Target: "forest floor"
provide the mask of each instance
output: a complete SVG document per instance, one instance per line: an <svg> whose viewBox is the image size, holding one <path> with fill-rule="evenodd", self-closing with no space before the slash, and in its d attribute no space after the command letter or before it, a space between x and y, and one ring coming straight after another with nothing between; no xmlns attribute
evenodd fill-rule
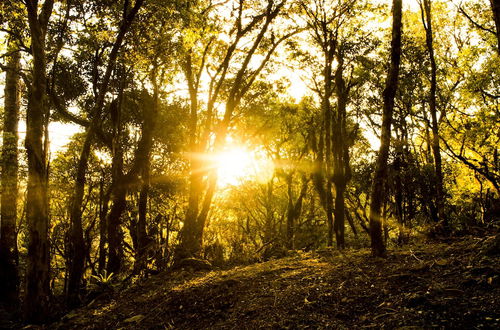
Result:
<svg viewBox="0 0 500 330"><path fill-rule="evenodd" d="M200 272L181 271L159 274L109 297L95 300L86 306L71 312L47 328L66 329L201 329L318 328L348 329L363 328L397 328L414 329L427 328L500 329L500 252L498 241L490 237L465 237L445 242L431 242L391 250L387 259L372 258L368 250L348 250L341 252L334 250L306 253L296 253L288 257L231 269Z"/></svg>

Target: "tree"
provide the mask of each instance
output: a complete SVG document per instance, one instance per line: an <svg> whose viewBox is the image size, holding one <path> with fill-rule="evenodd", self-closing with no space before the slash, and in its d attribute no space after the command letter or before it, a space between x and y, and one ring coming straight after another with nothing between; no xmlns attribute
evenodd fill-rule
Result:
<svg viewBox="0 0 500 330"><path fill-rule="evenodd" d="M119 51L126 34L132 23L144 0L137 0L131 8L129 2L125 0L123 11L124 15L110 53L104 75L96 96L94 107L91 114L91 121L87 123L87 132L79 159L75 181L75 189L71 206L71 258L70 256L71 264L67 296L68 304L73 305L77 303L79 290L84 267L84 257L82 253L84 249L83 233L81 220L82 206L88 160L93 142L100 123L106 95L109 83ZM116 230L114 223L108 224L108 239L111 243L110 249L110 262L114 265L116 258L115 238ZM120 211L119 205L123 205L121 203L114 203L115 208L111 210L113 216ZM122 192L118 193L114 192L114 197L122 201ZM117 271L113 265L112 270Z"/></svg>
<svg viewBox="0 0 500 330"><path fill-rule="evenodd" d="M497 51L500 56L500 0L490 0L492 11L496 29L497 47L498 47Z"/></svg>
<svg viewBox="0 0 500 330"><path fill-rule="evenodd" d="M7 309L12 311L16 309L18 304L19 286L18 261L17 234L16 224L17 220L18 182L18 126L20 106L20 50L15 40L11 37L7 51L8 62L5 68L6 74L4 98L3 137L1 168L1 202L0 219L1 223L0 232L0 284L0 301Z"/></svg>
<svg viewBox="0 0 500 330"><path fill-rule="evenodd" d="M313 43L320 52L322 58L310 64L321 69L322 82L314 81L315 90L321 101L322 120L321 133L318 144L314 148L317 155L317 168L314 174L317 189L327 214L328 230L328 245L333 244L333 233L339 249L345 248L345 191L351 175L349 149L353 142L352 134L356 130L349 130L348 106L351 101L350 93L363 79L361 66L357 58L363 58L371 49L372 45L368 41L362 28L361 21L354 18L360 13L363 3L356 1L343 1L327 3L321 1L303 2L303 6ZM333 186L335 190L335 205L333 205Z"/></svg>
<svg viewBox="0 0 500 330"><path fill-rule="evenodd" d="M435 220L436 222L441 221L444 227L448 226L444 209L445 200L443 182L442 160L441 156L439 130L439 122L437 112L437 68L434 50L431 0L424 0L419 2L421 8L422 22L424 26L426 38L426 42L431 68L431 75L430 80L431 82L429 100L429 109L431 117L432 137L432 147L434 158L434 163L436 182L434 187L435 189L435 193L437 212Z"/></svg>
<svg viewBox="0 0 500 330"><path fill-rule="evenodd" d="M188 87L190 103L189 146L191 154L198 156L190 158L190 182L188 204L184 225L180 234L180 241L174 258L178 262L186 258L201 256L203 233L217 184L217 169L208 167L203 163L201 155L212 149L212 152L219 152L223 149L232 119L241 101L280 44L298 31L285 32L281 37L276 37L276 31L270 27L285 5L286 1L265 1L262 6L252 8L246 1L241 0L231 13L231 22L224 22L228 28L229 43L225 44L219 40L203 35L206 40L186 40L187 45L183 61L183 70ZM204 124L200 123L201 112L199 98L202 75L206 65L209 70L208 95ZM217 118L217 104L223 96L225 108L222 119ZM254 70L250 65L260 51L263 58ZM215 133L215 139L211 147L209 136ZM203 44L198 55L194 46L200 47L198 42ZM209 6L201 11L205 14L214 7ZM194 31L206 31L202 28L190 26ZM251 42L245 46L244 42L248 37ZM185 35L192 38L193 31ZM252 17L247 23L246 16ZM214 129L214 120L218 122ZM192 12L191 21L195 17Z"/></svg>
<svg viewBox="0 0 500 330"><path fill-rule="evenodd" d="M384 200L386 196L384 189L387 179L387 165L391 136L391 126L394 104L394 100L398 84L399 69L401 54L402 16L402 0L393 0L393 6L392 10L393 16L390 65L383 94L383 104L381 141L379 151L377 157L376 166L372 184L370 203L370 233L372 254L375 256L384 256L386 252L385 244L382 238L382 216L381 211Z"/></svg>
<svg viewBox="0 0 500 330"><path fill-rule="evenodd" d="M27 114L27 127L25 144L28 158L28 172L27 205L26 215L29 231L28 259L26 275L26 293L24 301L24 314L26 319L33 322L41 322L49 312L49 299L50 295L49 278L49 269L50 265L48 233L49 220L48 209L47 150L44 138L44 133L48 123L49 109L46 91L46 39L48 26L54 3L53 0L45 0L39 13L39 4L37 0L27 0L25 3L28 15L28 23L31 37L32 65L32 81L29 87L29 96Z"/></svg>

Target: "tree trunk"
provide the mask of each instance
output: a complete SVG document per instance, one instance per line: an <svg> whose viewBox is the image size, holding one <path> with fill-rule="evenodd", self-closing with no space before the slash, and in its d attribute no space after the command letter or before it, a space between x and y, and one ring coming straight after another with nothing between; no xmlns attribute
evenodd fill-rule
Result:
<svg viewBox="0 0 500 330"><path fill-rule="evenodd" d="M490 0L492 10L495 23L496 30L497 44L497 50L500 55L500 0Z"/></svg>
<svg viewBox="0 0 500 330"><path fill-rule="evenodd" d="M347 183L350 179L351 175L349 153L348 147L346 144L347 133L346 124L346 110L349 93L349 89L346 85L343 75L344 66L343 57L339 50L337 53L338 66L335 75L335 90L337 98L337 111L335 119L332 126L332 144L333 166L333 181L335 185L336 196L335 197L335 208L334 213L335 219L334 228L336 236L337 246L340 250L345 248L345 191Z"/></svg>
<svg viewBox="0 0 500 330"><path fill-rule="evenodd" d="M112 200L113 204L107 219L108 249L108 260L106 269L108 274L118 274L122 267L123 252L121 244L123 240L121 228L120 229L121 221L121 216L126 207L126 195L127 191L124 180L122 179L117 182L112 194Z"/></svg>
<svg viewBox="0 0 500 330"><path fill-rule="evenodd" d="M18 187L18 128L20 101L20 78L19 74L20 66L20 51L14 46L12 41L9 41L8 50L11 54L8 59L6 74L4 94L4 107L3 134L1 184L1 203L0 218L1 222L0 233L0 304L3 304L8 311L14 311L18 308L19 285L18 262L17 235L16 229L17 211Z"/></svg>
<svg viewBox="0 0 500 330"><path fill-rule="evenodd" d="M119 93L119 97L112 102L110 106L111 119L112 123L112 178L111 195L112 205L107 220L108 255L107 270L107 274L116 274L120 272L123 251L121 245L122 239L122 235L120 227L121 222L120 220L122 213L126 206L126 190L123 170L124 164L124 153L121 140L122 130L121 117L123 94L123 88Z"/></svg>
<svg viewBox="0 0 500 330"><path fill-rule="evenodd" d="M123 253L121 245L123 240L120 227L121 223L121 216L127 205L126 198L127 193L130 187L137 185L138 177L148 165L153 141L154 117L155 109L151 110L147 109L151 113L145 114L146 118L143 124L141 140L140 138L131 168L124 176L123 171L123 149L120 138L121 125L119 122L115 123L115 130L113 146L113 177L112 200L113 204L107 220L108 250L108 259L107 270L108 274L113 273L117 273L121 270ZM121 105L117 105L118 114L119 114Z"/></svg>
<svg viewBox="0 0 500 330"><path fill-rule="evenodd" d="M90 133L87 132L77 169L75 184L75 194L72 199L70 207L70 234L68 260L69 269L67 290L66 295L66 303L69 308L75 308L80 302L79 294L80 292L80 285L84 270L85 260L85 244L83 235L82 218L82 203L84 195L84 190L86 178L86 172L91 149L91 144Z"/></svg>
<svg viewBox="0 0 500 330"><path fill-rule="evenodd" d="M326 201L327 199L326 209L328 225L328 229L327 246L333 246L334 220L332 215L333 211L333 207L332 203L333 199L332 192L332 156L331 141L332 143L331 134L331 121L332 117L330 101L330 97L332 93L332 68L331 70L334 50L331 50L329 53L325 54L324 81L324 94L322 102L323 119L324 123L325 145L325 169L327 182L326 186Z"/></svg>
<svg viewBox="0 0 500 330"><path fill-rule="evenodd" d="M432 126L432 147L434 159L436 182L434 186L435 191L437 214L436 222L441 221L445 228L447 226L447 222L444 207L444 193L443 184L442 161L440 152L439 131L439 123L437 117L437 102L436 98L437 86L437 67L435 59L433 43L432 17L431 6L431 0L423 0L422 17L424 26L426 33L426 44L429 55L430 65L431 63L431 80L430 93L429 108L431 116Z"/></svg>
<svg viewBox="0 0 500 330"><path fill-rule="evenodd" d="M339 249L345 249L345 195L344 197L345 191L345 184L339 183L335 184L336 192L334 215L335 219L334 228L336 237L337 247Z"/></svg>
<svg viewBox="0 0 500 330"><path fill-rule="evenodd" d="M99 209L99 246L98 269L98 274L103 274L106 267L106 247L105 247L107 240L107 220L108 206L111 192L109 188L105 194L104 189L104 172L100 184L100 191L99 200L100 204Z"/></svg>
<svg viewBox="0 0 500 330"><path fill-rule="evenodd" d="M48 207L48 198L46 152L43 141L44 131L44 125L49 114L49 110L46 92L46 65L45 40L48 23L53 7L53 0L45 0L39 15L36 1L26 1L31 39L31 47L33 59L32 70L32 82L29 88L29 102L27 112L27 119L25 145L28 159L28 182L27 186L26 215L28 231L28 254L26 272L26 287L24 303L24 316L27 321L39 324L45 320L50 311L49 307L50 291L49 271L50 265L48 231L49 224Z"/></svg>
<svg viewBox="0 0 500 330"><path fill-rule="evenodd" d="M294 249L294 244L295 216L294 211L293 192L292 185L293 175L289 174L286 181L287 183L287 191L288 199L287 210L286 233L286 243L288 249Z"/></svg>
<svg viewBox="0 0 500 330"><path fill-rule="evenodd" d="M154 87L152 109L144 108L143 137L145 145L142 156L144 160L141 167L141 189L139 197L138 208L137 241L138 241L137 258L137 266L134 266L136 272L140 272L146 265L146 251L148 244L146 216L147 212L147 204L150 186L150 157L153 141L153 132L155 125L155 118L158 112L158 104L159 90L156 78L156 67L151 79Z"/></svg>
<svg viewBox="0 0 500 330"><path fill-rule="evenodd" d="M384 186L387 179L387 165L391 136L391 124L394 105L394 100L397 88L401 53L402 7L402 0L393 0L393 19L391 49L391 62L386 82L386 86L383 93L383 102L382 127L380 149L377 158L374 176L372 184L370 204L370 233L372 254L375 256L384 256L386 251L385 245L382 236L382 225L381 208L386 197L385 195Z"/></svg>
<svg viewBox="0 0 500 330"><path fill-rule="evenodd" d="M143 170L142 176L142 180L141 189L139 194L138 207L137 237L137 242L138 244L136 254L136 259L134 267L134 272L138 274L142 270L146 267L146 250L148 242L147 237L147 221L146 217L147 213L147 204L149 192L149 161Z"/></svg>
<svg viewBox="0 0 500 330"><path fill-rule="evenodd" d="M292 179L292 175L287 178L288 194L287 221L286 224L286 241L288 249L295 249L295 235L297 223L302 211L303 199L307 191L307 181L305 177L303 177L302 182L302 186L298 196L296 200L293 200Z"/></svg>

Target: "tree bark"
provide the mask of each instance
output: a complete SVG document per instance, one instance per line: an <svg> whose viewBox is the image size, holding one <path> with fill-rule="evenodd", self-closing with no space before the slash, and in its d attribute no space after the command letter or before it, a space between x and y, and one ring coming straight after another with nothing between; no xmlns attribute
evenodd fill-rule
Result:
<svg viewBox="0 0 500 330"><path fill-rule="evenodd" d="M307 190L307 186L308 182L304 175L302 181L302 186L298 196L294 202L293 197L292 181L293 175L292 177L291 173L287 179L287 183L288 189L287 188L288 200L287 214L286 231L286 241L288 249L295 249L295 234L296 230L297 222L302 212L303 200L306 194Z"/></svg>
<svg viewBox="0 0 500 330"><path fill-rule="evenodd" d="M8 58L5 83L4 96L3 140L2 153L1 190L2 188L0 218L1 222L0 233L0 303L3 304L8 311L14 311L18 308L19 285L18 262L17 235L16 229L17 213L18 185L18 127L20 103L20 78L19 74L20 66L20 53L12 40L10 40L8 46L8 50L11 54Z"/></svg>
<svg viewBox="0 0 500 330"><path fill-rule="evenodd" d="M137 256L137 266L134 265L135 271L139 272L146 267L146 252L149 242L146 229L147 225L146 217L147 209L147 203L149 195L150 183L150 159L153 140L153 133L155 125L155 118L158 112L158 106L159 90L156 73L158 69L155 67L151 76L151 81L154 87L153 94L153 101L152 108L144 108L143 134L145 145L142 156L144 159L140 170L141 174L141 189L139 197L138 208L137 239L138 243Z"/></svg>
<svg viewBox="0 0 500 330"><path fill-rule="evenodd" d="M387 165L391 136L391 126L395 95L397 90L401 53L402 17L402 0L393 0L393 9L392 7L393 16L391 50L391 57L389 70L386 81L386 86L383 93L383 107L382 122L381 143L376 163L376 167L372 184L370 204L370 233L372 254L375 256L384 256L386 252L386 248L382 236L382 222L381 211L385 198L384 186L387 179Z"/></svg>
<svg viewBox="0 0 500 330"><path fill-rule="evenodd" d="M121 216L126 207L126 196L127 190L125 186L125 180L122 179L117 182L113 190L112 197L113 204L107 219L108 253L108 261L106 266L107 274L118 274L122 267L123 252L121 244L123 239L120 226L121 222Z"/></svg>
<svg viewBox="0 0 500 330"><path fill-rule="evenodd" d="M49 114L49 110L46 89L46 34L49 20L53 6L53 0L46 0L38 14L38 1L28 0L26 4L31 41L31 47L33 59L32 70L32 80L29 92L29 102L27 112L27 119L25 143L28 161L28 174L26 215L29 241L26 274L26 287L24 303L24 316L27 321L35 323L43 322L50 312L49 305L50 292L49 273L50 263L48 233L49 222L48 205L48 179L46 152L43 141L45 124Z"/></svg>
<svg viewBox="0 0 500 330"><path fill-rule="evenodd" d="M105 247L107 240L107 220L108 206L111 192L109 188L105 193L104 188L104 172L100 184L99 204L100 202L99 211L99 246L98 269L98 274L103 274L106 267L106 247Z"/></svg>
<svg viewBox="0 0 500 330"><path fill-rule="evenodd" d="M433 42L432 17L431 6L431 0L423 0L422 17L423 22L426 33L426 44L429 56L431 67L431 82L429 100L429 110L431 115L432 129L432 149L434 157L434 162L436 181L432 188L435 190L436 206L437 210L435 222L441 222L446 227L447 223L444 208L444 195L443 182L442 161L440 151L439 126L437 115L437 101L436 97L437 87L437 68L434 51Z"/></svg>
<svg viewBox="0 0 500 330"><path fill-rule="evenodd" d="M497 45L497 50L500 55L500 0L490 0L493 15L496 29Z"/></svg>
<svg viewBox="0 0 500 330"><path fill-rule="evenodd" d="M340 250L345 248L345 192L347 184L351 177L349 153L348 145L346 145L347 132L346 123L346 110L349 94L349 89L343 77L344 64L343 57L339 50L337 53L338 66L335 75L335 90L337 98L337 110L335 119L332 126L332 144L333 166L333 181L336 193L334 214L335 218L334 228L336 236L337 246Z"/></svg>

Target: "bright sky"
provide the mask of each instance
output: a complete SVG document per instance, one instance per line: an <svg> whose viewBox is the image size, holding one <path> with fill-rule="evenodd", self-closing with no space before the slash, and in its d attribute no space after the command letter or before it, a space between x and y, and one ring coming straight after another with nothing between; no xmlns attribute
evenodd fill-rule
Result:
<svg viewBox="0 0 500 330"><path fill-rule="evenodd" d="M53 158L56 151L62 150L69 141L72 136L76 133L82 131L81 127L75 124L55 122L50 122L49 126L50 148L51 153ZM24 142L26 130L26 123L24 120L19 122L19 127L20 147L24 148Z"/></svg>

